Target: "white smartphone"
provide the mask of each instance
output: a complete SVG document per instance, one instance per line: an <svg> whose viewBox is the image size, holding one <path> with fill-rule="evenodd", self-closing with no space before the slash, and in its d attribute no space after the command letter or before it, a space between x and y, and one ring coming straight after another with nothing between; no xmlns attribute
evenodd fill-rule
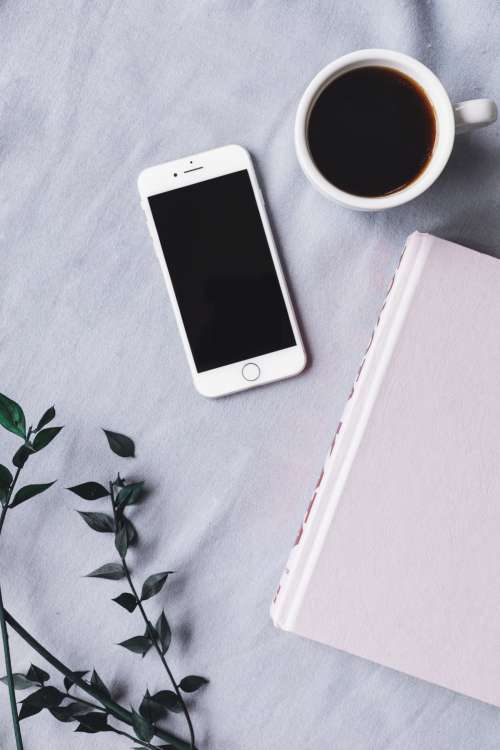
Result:
<svg viewBox="0 0 500 750"><path fill-rule="evenodd" d="M196 389L204 396L216 397L261 385L298 374L306 365L306 356L279 260L254 169L248 152L240 146L231 145L145 169L137 178L141 202L170 297Z"/></svg>

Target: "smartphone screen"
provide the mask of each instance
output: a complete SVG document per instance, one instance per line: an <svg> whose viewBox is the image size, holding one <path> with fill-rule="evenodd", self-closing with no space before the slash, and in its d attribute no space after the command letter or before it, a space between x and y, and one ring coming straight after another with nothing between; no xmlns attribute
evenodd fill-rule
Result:
<svg viewBox="0 0 500 750"><path fill-rule="evenodd" d="M294 346L296 342L254 194L248 171L242 170L152 196L148 199L197 370L203 372Z"/></svg>

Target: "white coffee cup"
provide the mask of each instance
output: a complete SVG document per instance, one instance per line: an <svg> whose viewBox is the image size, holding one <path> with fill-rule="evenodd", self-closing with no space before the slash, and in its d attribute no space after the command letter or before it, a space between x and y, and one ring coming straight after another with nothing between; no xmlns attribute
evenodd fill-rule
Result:
<svg viewBox="0 0 500 750"><path fill-rule="evenodd" d="M295 121L295 144L298 160L305 175L322 194L346 207L363 211L376 211L401 205L415 198L432 185L447 164L454 144L455 134L492 124L497 118L497 106L491 99L478 99L466 101L453 105L443 85L434 73L416 59L398 52L381 49L367 49L354 52L337 59L321 70L310 83L300 100ZM436 138L432 154L427 165L417 178L399 191L380 197L364 197L351 194L338 188L323 176L311 157L307 136L309 116L319 96L332 80L353 69L368 66L382 66L394 69L406 75L422 87L433 107L436 120Z"/></svg>

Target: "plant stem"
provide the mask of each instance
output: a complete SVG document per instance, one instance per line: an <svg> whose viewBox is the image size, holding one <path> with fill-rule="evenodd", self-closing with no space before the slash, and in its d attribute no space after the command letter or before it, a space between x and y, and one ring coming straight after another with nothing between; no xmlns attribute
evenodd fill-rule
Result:
<svg viewBox="0 0 500 750"><path fill-rule="evenodd" d="M124 571L132 593L136 600L139 609L147 628L148 634L152 643L155 648L169 678L180 703L188 726L190 737L190 750L194 750L195 746L195 738L193 726L187 706L178 687L177 683L168 665L162 650L159 645L156 632L146 613L141 600L134 585L125 557L120 555ZM110 496L115 524L115 529L117 529L117 518L114 494L114 485L110 481Z"/></svg>
<svg viewBox="0 0 500 750"><path fill-rule="evenodd" d="M2 638L5 665L7 677L13 727L17 750L24 750L17 707L12 669L9 639L6 623L2 594L0 589L0 627ZM21 467L17 467L17 470L10 485L6 500L0 516L0 534L1 534L11 498L14 489L21 471ZM27 434L26 441L31 437L32 427L30 426Z"/></svg>
<svg viewBox="0 0 500 750"><path fill-rule="evenodd" d="M1 589L0 590L0 626L2 637L6 670L7 676L13 726L17 750L23 750L23 743L21 734L15 694L9 644L9 639L6 624Z"/></svg>
<svg viewBox="0 0 500 750"><path fill-rule="evenodd" d="M123 561L125 573L131 589L137 601L139 609L148 630L149 635L163 665L181 705L188 727L190 735L190 750L194 750L195 744L195 739L194 730L188 709L176 682L176 681L158 644L156 632L145 611L132 581L128 567L125 561Z"/></svg>
<svg viewBox="0 0 500 750"><path fill-rule="evenodd" d="M73 673L73 671L54 656L28 632L24 628L8 611L4 610L6 623L32 648L60 673L70 678L76 686L102 704L110 714L123 723L133 726L132 713L111 699L103 695L91 685ZM154 730L157 737L174 745L179 750L191 750L191 745L167 731L155 726Z"/></svg>

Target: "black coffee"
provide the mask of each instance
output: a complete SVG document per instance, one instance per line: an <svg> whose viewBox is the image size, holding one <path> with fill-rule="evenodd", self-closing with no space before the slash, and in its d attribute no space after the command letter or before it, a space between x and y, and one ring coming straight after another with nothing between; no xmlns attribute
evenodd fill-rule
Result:
<svg viewBox="0 0 500 750"><path fill-rule="evenodd" d="M372 197L387 195L403 188L416 179L426 166L432 154L436 132L436 125L433 107L421 87L405 75L387 67L371 66L352 70L333 80L321 93L311 112L308 125L308 143L312 158L322 175L335 186L354 195Z"/></svg>

